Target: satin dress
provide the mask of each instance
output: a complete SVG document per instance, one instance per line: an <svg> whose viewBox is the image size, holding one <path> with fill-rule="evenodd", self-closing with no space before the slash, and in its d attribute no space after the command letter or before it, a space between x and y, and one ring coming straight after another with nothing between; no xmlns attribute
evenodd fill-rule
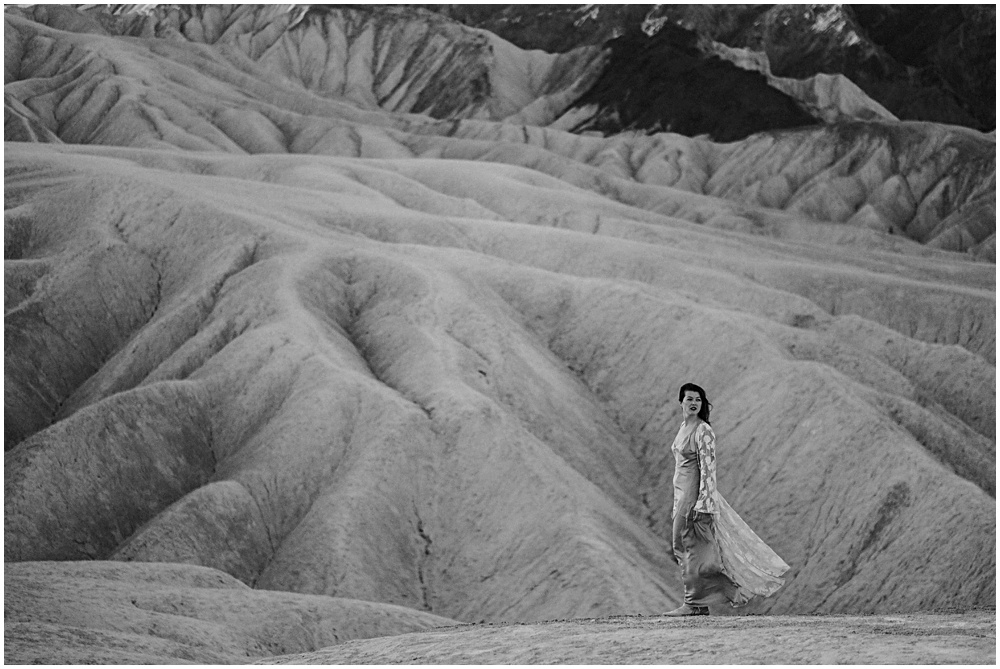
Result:
<svg viewBox="0 0 1000 669"><path fill-rule="evenodd" d="M728 603L734 606L742 606L756 596L770 596L785 582L781 576L790 568L746 524L729 505L716 488L715 454L715 435L710 425L700 420L691 425L682 425L672 445L675 460L672 541L675 561L681 566L686 605L704 606Z"/></svg>

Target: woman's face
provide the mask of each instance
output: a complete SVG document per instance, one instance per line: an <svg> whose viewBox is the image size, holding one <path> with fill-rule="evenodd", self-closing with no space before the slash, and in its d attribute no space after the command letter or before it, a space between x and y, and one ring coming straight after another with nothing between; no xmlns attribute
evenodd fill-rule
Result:
<svg viewBox="0 0 1000 669"><path fill-rule="evenodd" d="M688 390L684 392L683 398L681 401L682 413L685 418L692 415L697 415L701 409L702 405L702 401L699 392Z"/></svg>

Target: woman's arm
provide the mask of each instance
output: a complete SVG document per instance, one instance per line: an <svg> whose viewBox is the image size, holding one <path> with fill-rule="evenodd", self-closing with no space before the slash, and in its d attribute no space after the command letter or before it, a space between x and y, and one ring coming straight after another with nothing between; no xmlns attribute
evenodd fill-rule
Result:
<svg viewBox="0 0 1000 669"><path fill-rule="evenodd" d="M717 513L716 501L716 468L715 437L714 432L708 424L698 425L695 435L695 440L699 463L700 479L698 497L692 511L711 514Z"/></svg>

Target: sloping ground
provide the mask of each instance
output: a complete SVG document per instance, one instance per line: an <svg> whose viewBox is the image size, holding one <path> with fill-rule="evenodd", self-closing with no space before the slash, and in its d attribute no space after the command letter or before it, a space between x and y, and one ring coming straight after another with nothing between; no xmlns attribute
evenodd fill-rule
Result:
<svg viewBox="0 0 1000 669"><path fill-rule="evenodd" d="M866 234L870 230L899 234L931 246L970 252L987 260L995 257L995 141L972 130L925 124L867 123L755 136L744 142L722 145L670 135L641 138L619 136L606 141L515 125L456 120L433 122L425 116L389 114L343 97L324 98L301 82L241 56L230 47L214 50L170 39L125 40L88 33L66 33L6 13L8 40L5 60L6 138L16 140L60 139L65 142L208 151L329 154L365 157L448 157L517 163L584 187L615 193L616 199L696 222L773 234L789 226L812 237L823 236L824 226L801 225L802 221L849 223L848 231L838 226L832 242L844 237L867 244L886 244L885 237ZM721 201L678 197L653 205L654 192L635 188L636 182L725 198ZM413 59L406 70L414 86L438 73L438 61ZM508 72L532 72L535 51L520 59L508 44ZM524 106L523 121L550 108L544 96ZM303 39L317 28L302 22L282 40ZM772 209L796 214L796 223L777 225ZM332 60L325 65L334 72L356 67ZM520 80L495 73L490 82ZM362 80L371 82L378 72L363 70ZM491 82L491 89L506 90L511 86ZM734 207L731 202L760 205L754 208Z"/></svg>
<svg viewBox="0 0 1000 669"><path fill-rule="evenodd" d="M144 11L113 16L98 11L80 12L64 7L42 5L10 12L61 30L107 36L157 37L157 43L214 45L214 55L242 70L284 85L298 87L325 98L335 98L364 109L383 109L394 112L426 114L435 118L480 118L545 124L569 105L599 75L605 56L599 47L582 47L564 55L522 51L488 32L469 28L432 12L400 6L349 7L270 5L172 5L144 7Z"/></svg>
<svg viewBox="0 0 1000 669"><path fill-rule="evenodd" d="M44 562L8 564L5 570L5 662L12 664L319 664L775 664L995 664L995 611L857 616L765 616L670 619L657 615L575 619L529 624L465 624L398 606L319 596L254 590L218 571L188 565Z"/></svg>
<svg viewBox="0 0 1000 669"><path fill-rule="evenodd" d="M595 130L609 136L630 130L665 131L691 136L703 134L719 142L732 142L765 130L786 129L817 124L817 119L799 107L795 99L771 87L764 76L738 67L718 57L704 55L697 47L697 34L668 24L653 37L635 29L609 42L610 60L600 79L574 103L575 107L597 107L593 114L572 128L575 132Z"/></svg>
<svg viewBox="0 0 1000 669"><path fill-rule="evenodd" d="M461 628L406 634L390 638L353 641L322 650L258 662L272 664L599 664L606 665L649 664L663 665L830 664L996 664L995 611L961 614L928 614L881 616L778 616L682 620L659 617L616 617L553 622L527 625L472 625Z"/></svg>
<svg viewBox="0 0 1000 669"><path fill-rule="evenodd" d="M400 605L460 621L525 621L662 612L678 602L681 584L667 548L676 388L692 379L708 388L719 445L721 491L792 568L785 588L753 610L775 613L896 612L995 602L995 265L995 161L993 140L976 132L926 124L864 123L762 134L728 145L674 135L582 137L550 128L400 114L323 96L219 47L173 40L66 31L8 14L5 32L8 111L5 151L5 559L9 562L80 560L188 563L218 569L255 588ZM68 643L59 631L28 622L18 632L37 648ZM79 578L72 564L45 568Z"/></svg>
<svg viewBox="0 0 1000 669"><path fill-rule="evenodd" d="M714 55L743 69L762 73L770 86L789 95L816 119L829 123L858 120L880 121L899 121L897 117L876 101L870 98L855 84L843 74L829 74L822 72L804 79L774 76L766 53L757 52L749 49L729 47L718 42L703 40L705 53Z"/></svg>
<svg viewBox="0 0 1000 669"><path fill-rule="evenodd" d="M777 74L813 87L821 99L843 88L848 94L859 87L899 118L963 125L987 132L995 128L995 66L996 12L995 5L911 4L803 4L529 5L423 5L471 26L488 30L524 49L564 52L582 45L598 45L637 28L651 35L668 23L695 31L702 38L769 58Z"/></svg>
<svg viewBox="0 0 1000 669"><path fill-rule="evenodd" d="M398 606L318 596L253 590L220 571L187 565L100 563L39 563L5 564L4 584L5 662L11 664L245 664L256 659L317 650L347 640L404 633L455 624L447 619Z"/></svg>
<svg viewBox="0 0 1000 669"><path fill-rule="evenodd" d="M817 73L843 74L899 118L961 125L987 132L995 128L995 68L996 12L994 5L921 4L917 5L837 4L661 5L652 9L645 21L653 26L670 21L693 30L710 39L766 55L775 73L782 77L807 78Z"/></svg>

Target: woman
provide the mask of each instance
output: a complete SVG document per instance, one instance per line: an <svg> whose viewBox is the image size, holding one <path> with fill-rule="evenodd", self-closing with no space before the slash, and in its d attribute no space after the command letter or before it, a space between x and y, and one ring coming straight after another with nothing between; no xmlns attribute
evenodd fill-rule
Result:
<svg viewBox="0 0 1000 669"><path fill-rule="evenodd" d="M740 518L716 489L715 436L709 422L710 404L703 389L692 383L685 383L679 393L683 422L671 448L675 457L673 520L672 540L675 561L681 566L684 586L684 605L664 615L671 616L709 615L708 605L728 602L739 607L755 596L770 596L784 583L781 575L789 568Z"/></svg>

